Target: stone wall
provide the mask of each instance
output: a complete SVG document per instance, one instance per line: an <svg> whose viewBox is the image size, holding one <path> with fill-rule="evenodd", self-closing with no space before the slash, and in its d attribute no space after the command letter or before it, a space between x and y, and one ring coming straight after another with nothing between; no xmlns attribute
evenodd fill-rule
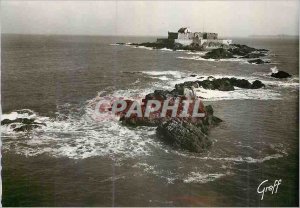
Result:
<svg viewBox="0 0 300 208"><path fill-rule="evenodd" d="M189 45L193 43L193 40L191 39L175 39L175 43L177 43L181 44L185 46Z"/></svg>
<svg viewBox="0 0 300 208"><path fill-rule="evenodd" d="M177 39L178 37L178 33L172 32L168 32L168 39Z"/></svg>
<svg viewBox="0 0 300 208"><path fill-rule="evenodd" d="M204 39L203 38L204 33L200 32L195 32L194 35L195 40L196 38L200 39Z"/></svg>
<svg viewBox="0 0 300 208"><path fill-rule="evenodd" d="M218 34L216 33L204 33L203 38L206 39L218 39Z"/></svg>
<svg viewBox="0 0 300 208"><path fill-rule="evenodd" d="M192 39L194 37L194 33L178 33L178 39Z"/></svg>

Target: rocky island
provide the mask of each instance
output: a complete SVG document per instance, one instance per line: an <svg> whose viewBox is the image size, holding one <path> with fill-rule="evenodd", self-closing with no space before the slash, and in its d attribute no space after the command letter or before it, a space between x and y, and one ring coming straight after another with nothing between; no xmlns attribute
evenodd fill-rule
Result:
<svg viewBox="0 0 300 208"><path fill-rule="evenodd" d="M244 45L238 44L233 44L232 40L218 39L218 33L198 32L191 32L190 28L183 27L178 30L178 32L168 32L168 38L159 38L156 42L134 43L127 44L125 43L116 43L122 45L131 45L137 47L141 46L150 48L155 49L162 49L164 48L176 51L177 50L200 51L209 51L201 58L208 59L219 59L240 58L247 59L249 63L254 64L260 64L271 63L268 61L260 59L266 55L268 51L267 49L258 49Z"/></svg>

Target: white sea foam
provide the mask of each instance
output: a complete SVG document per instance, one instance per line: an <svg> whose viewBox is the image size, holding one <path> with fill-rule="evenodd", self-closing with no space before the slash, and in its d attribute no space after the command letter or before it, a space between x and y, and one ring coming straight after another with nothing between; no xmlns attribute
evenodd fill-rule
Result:
<svg viewBox="0 0 300 208"><path fill-rule="evenodd" d="M216 180L217 179L225 176L226 174L215 173L213 174L208 174L196 172L192 172L183 180L185 184L186 183L205 183Z"/></svg>
<svg viewBox="0 0 300 208"><path fill-rule="evenodd" d="M46 124L46 126L39 129L35 129L30 132L16 133L12 131L6 130L7 126L3 126L1 127L4 138L3 145L5 150L15 150L16 153L29 156L33 156L46 153L55 157L68 157L78 159L96 156L108 156L113 155L119 159L124 159L130 157L136 157L151 154L151 145L154 146L160 145L149 137L155 133L155 129L150 127L145 127L132 130L115 121L104 121L98 122L93 119L91 114L93 113L91 108L87 113L80 118L70 118L62 121L39 116L35 112L34 115L37 120ZM26 115L14 112L5 115L1 118L10 118L25 117ZM11 137L9 137L21 134L28 139L21 138L17 139Z"/></svg>
<svg viewBox="0 0 300 208"><path fill-rule="evenodd" d="M274 73L278 73L278 69L277 66L273 66L275 67L270 68L271 72L270 74Z"/></svg>
<svg viewBox="0 0 300 208"><path fill-rule="evenodd" d="M141 73L153 76L161 76L170 75L174 77L175 78L181 78L184 73L179 71L141 71Z"/></svg>
<svg viewBox="0 0 300 208"><path fill-rule="evenodd" d="M140 46L134 46L134 48L143 49L149 50L153 50L154 49L150 47Z"/></svg>
<svg viewBox="0 0 300 208"><path fill-rule="evenodd" d="M206 54L208 52L206 51L197 51L195 52L189 51L187 52L186 53L186 54L193 55L201 55L202 56Z"/></svg>
<svg viewBox="0 0 300 208"><path fill-rule="evenodd" d="M189 174L184 173L176 172L166 169L157 167L156 165L150 165L146 163L142 162L139 162L134 165L133 164L133 168L138 168L144 171L145 173L154 175L165 180L167 184L173 184L176 180L181 181L185 183L205 183L210 182L227 175L231 175L231 173L230 172L223 169L224 174L219 172L217 173L206 173L191 171L189 173L189 169L185 169L188 173ZM198 168L193 168L196 169Z"/></svg>
<svg viewBox="0 0 300 208"><path fill-rule="evenodd" d="M170 80L171 79L165 76L160 76L162 77L157 78L164 81L166 80Z"/></svg>
<svg viewBox="0 0 300 208"><path fill-rule="evenodd" d="M288 154L284 151L280 150L279 153L274 154L265 156L265 157L260 158L246 157L239 156L235 157L213 157L207 156L203 157L199 156L191 155L184 153L176 151L174 151L176 154L181 156L196 159L203 160L222 161L232 162L239 163L262 163L269 160L281 158L287 155Z"/></svg>
<svg viewBox="0 0 300 208"><path fill-rule="evenodd" d="M277 92L269 89L245 89L237 88L236 87L234 91L229 91L209 90L201 88L196 88L195 91L197 96L203 97L206 100L210 101L227 100L245 100L249 99L258 100L276 100L281 99L281 95Z"/></svg>
<svg viewBox="0 0 300 208"><path fill-rule="evenodd" d="M159 49L162 51L174 51L172 49L164 48Z"/></svg>
<svg viewBox="0 0 300 208"><path fill-rule="evenodd" d="M181 56L176 58L180 59L189 60L203 61L218 62L222 61L220 62L233 62L248 63L246 59L235 58L221 59L211 59L213 58L206 59L201 56Z"/></svg>
<svg viewBox="0 0 300 208"><path fill-rule="evenodd" d="M218 61L214 59L205 59L200 56L187 56L183 57L185 56L179 56L181 57L177 57L177 59L191 60L195 60L200 61L198 60L203 61Z"/></svg>

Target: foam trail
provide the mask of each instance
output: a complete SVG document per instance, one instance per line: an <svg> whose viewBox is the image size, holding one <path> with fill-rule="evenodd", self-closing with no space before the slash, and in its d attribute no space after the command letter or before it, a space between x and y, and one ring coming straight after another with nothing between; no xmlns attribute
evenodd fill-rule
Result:
<svg viewBox="0 0 300 208"><path fill-rule="evenodd" d="M182 181L185 183L205 183L213 181L217 179L225 176L227 174L214 173L216 174L208 174L196 172L192 172Z"/></svg>
<svg viewBox="0 0 300 208"><path fill-rule="evenodd" d="M274 73L278 73L278 70L276 66L275 66L271 68L271 72Z"/></svg>

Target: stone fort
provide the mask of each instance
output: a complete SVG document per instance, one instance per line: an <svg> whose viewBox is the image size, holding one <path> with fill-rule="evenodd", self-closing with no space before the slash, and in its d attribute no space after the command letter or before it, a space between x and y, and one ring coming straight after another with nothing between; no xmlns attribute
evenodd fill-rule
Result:
<svg viewBox="0 0 300 208"><path fill-rule="evenodd" d="M178 43L185 46L193 44L201 45L199 46L206 45L204 46L215 45L213 46L224 44L224 45L228 45L232 43L232 40L230 40L218 39L218 35L217 33L199 32L191 32L191 30L187 27L183 27L178 30L178 32L168 32L168 38L161 39L157 39L158 44L159 43Z"/></svg>

